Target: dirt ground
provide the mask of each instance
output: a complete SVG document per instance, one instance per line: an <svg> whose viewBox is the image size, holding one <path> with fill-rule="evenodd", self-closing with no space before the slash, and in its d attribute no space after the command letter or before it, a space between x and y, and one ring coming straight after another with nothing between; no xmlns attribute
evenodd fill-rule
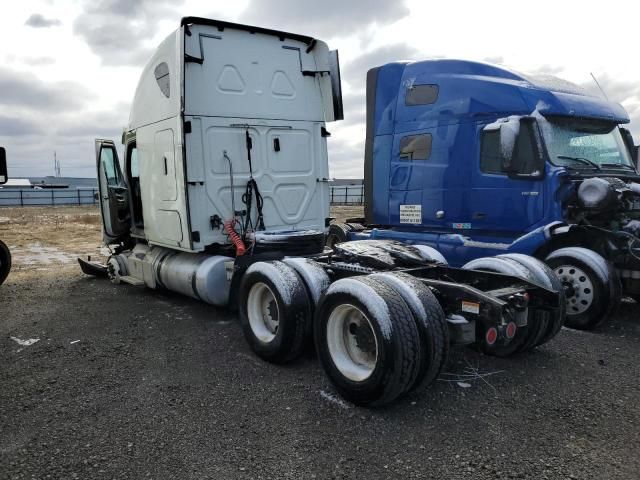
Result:
<svg viewBox="0 0 640 480"><path fill-rule="evenodd" d="M76 257L81 256L91 256L96 260L104 259L108 252L101 244L101 223L99 206L66 206L64 207L44 207L0 208L0 238L10 247L14 264L13 275L20 275L55 267L55 268L76 267ZM354 217L362 216L362 207L339 206L332 208L331 214L340 221Z"/></svg>
<svg viewBox="0 0 640 480"><path fill-rule="evenodd" d="M564 329L555 339L531 353L510 359L490 358L464 348L454 349L449 366L431 389L383 409L361 409L339 399L312 353L285 368L260 361L247 347L233 313L170 293L120 285L81 274L75 255L101 255L99 214L96 208L78 207L0 209L0 236L13 250L14 268L0 291L0 479L144 478L167 479L289 478L606 479L640 479L640 389L637 372L640 331L640 307L630 300L623 301L618 315L599 330L587 333ZM358 216L358 210L342 208L333 213L338 218Z"/></svg>
<svg viewBox="0 0 640 480"><path fill-rule="evenodd" d="M13 262L12 275L20 278L51 269L57 270L77 267L76 257L91 255L95 260L104 258L103 253L107 253L101 243L101 222L99 208L94 206L66 206L64 207L44 207L0 208L0 237L10 248Z"/></svg>

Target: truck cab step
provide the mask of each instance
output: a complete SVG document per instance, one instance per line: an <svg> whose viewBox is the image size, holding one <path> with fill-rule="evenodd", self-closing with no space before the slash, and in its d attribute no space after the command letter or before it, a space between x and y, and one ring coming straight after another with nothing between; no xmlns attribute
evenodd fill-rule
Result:
<svg viewBox="0 0 640 480"><path fill-rule="evenodd" d="M126 276L121 276L120 279L121 282L129 284L135 286L144 286L144 281L132 276L128 275Z"/></svg>

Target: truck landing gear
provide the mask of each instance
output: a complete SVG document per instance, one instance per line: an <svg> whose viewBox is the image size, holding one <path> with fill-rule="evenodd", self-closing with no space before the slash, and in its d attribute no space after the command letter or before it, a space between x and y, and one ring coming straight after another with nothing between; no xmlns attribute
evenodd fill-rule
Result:
<svg viewBox="0 0 640 480"><path fill-rule="evenodd" d="M563 284L566 294L566 325L574 329L589 330L595 328L603 323L613 314L620 302L621 294L621 288L620 283L609 263L600 255L588 249L579 247L569 247L554 251L546 258L546 262L554 271Z"/></svg>

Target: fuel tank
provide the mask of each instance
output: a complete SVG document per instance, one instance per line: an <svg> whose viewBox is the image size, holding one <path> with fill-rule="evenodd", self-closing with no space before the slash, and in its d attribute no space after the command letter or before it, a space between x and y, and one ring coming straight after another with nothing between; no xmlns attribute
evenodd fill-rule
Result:
<svg viewBox="0 0 640 480"><path fill-rule="evenodd" d="M194 298L218 306L226 306L229 298L230 282L227 278L227 267L232 268L235 259L225 256L189 253L177 251L161 247L137 244L132 251L112 256L109 260L110 267L109 274L112 281L116 283L123 281L131 283L130 278L141 281L150 288L162 288Z"/></svg>

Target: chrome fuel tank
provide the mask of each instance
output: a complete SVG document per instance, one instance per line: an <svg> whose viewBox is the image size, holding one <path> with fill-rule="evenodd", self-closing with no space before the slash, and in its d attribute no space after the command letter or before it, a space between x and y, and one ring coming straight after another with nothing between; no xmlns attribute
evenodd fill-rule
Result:
<svg viewBox="0 0 640 480"><path fill-rule="evenodd" d="M166 289L192 297L214 305L224 306L228 303L230 283L227 279L225 263L233 262L233 258L222 256L213 256L201 254L181 253L172 253L159 259L156 271L157 282Z"/></svg>

